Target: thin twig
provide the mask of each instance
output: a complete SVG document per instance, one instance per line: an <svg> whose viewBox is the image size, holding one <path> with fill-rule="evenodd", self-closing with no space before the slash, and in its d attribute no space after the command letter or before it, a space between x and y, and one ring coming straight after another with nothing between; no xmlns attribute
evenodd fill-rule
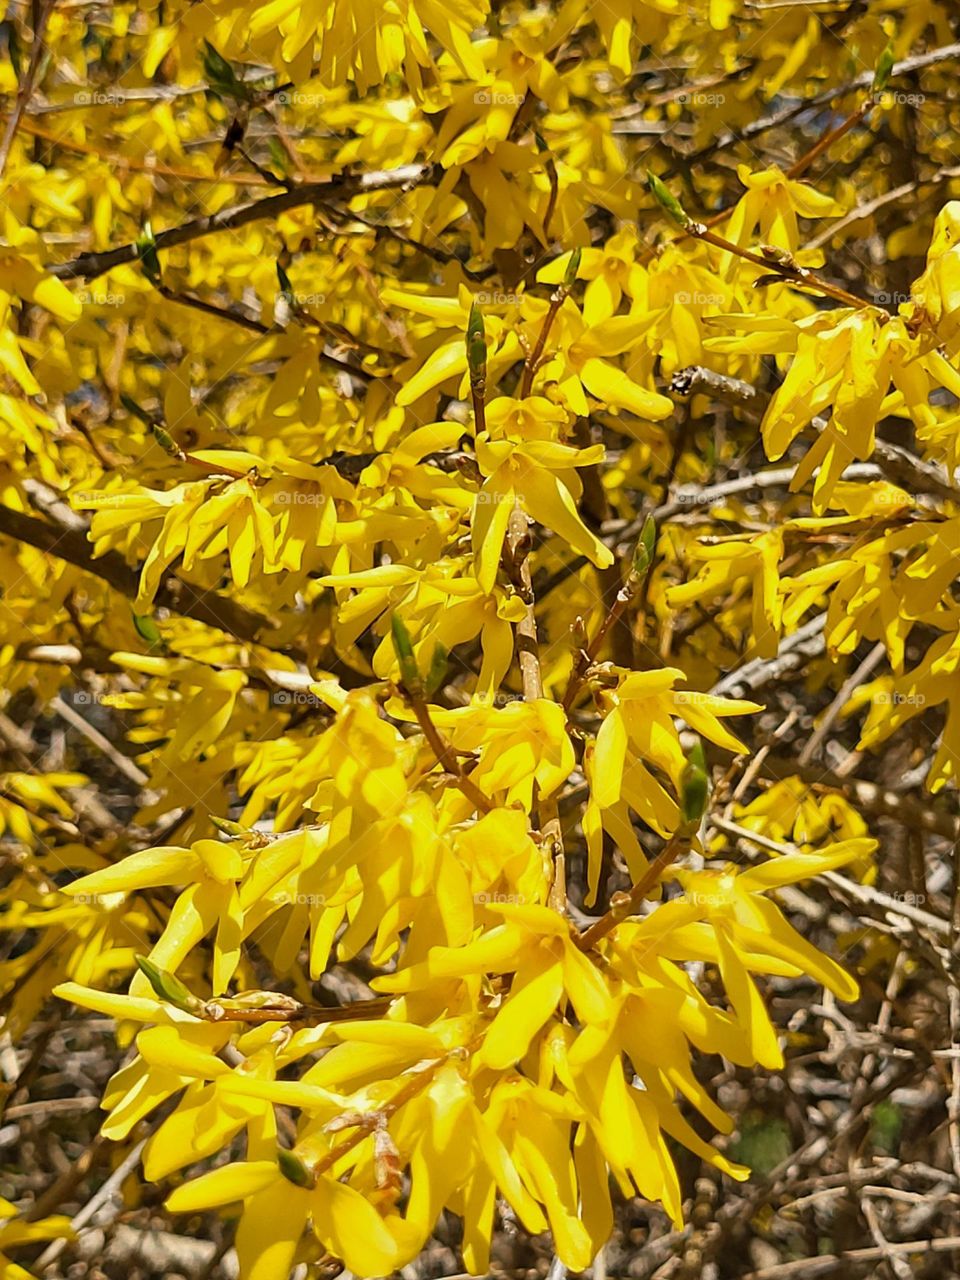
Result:
<svg viewBox="0 0 960 1280"><path fill-rule="evenodd" d="M588 951L625 919L638 911L643 901L658 884L666 870L684 853L691 847L692 835L684 830L674 834L635 884L626 892L614 895L609 910L574 939L580 950Z"/></svg>
<svg viewBox="0 0 960 1280"><path fill-rule="evenodd" d="M798 759L799 764L804 765L812 761L825 740L833 724L854 691L879 664L886 655L886 645L882 642L878 642L864 659L844 682L826 711L820 723L803 748Z"/></svg>
<svg viewBox="0 0 960 1280"><path fill-rule="evenodd" d="M26 73L18 88L16 100L0 145L0 176L4 174L12 145L28 102L33 92L34 85L45 50L44 38L49 19L56 5L56 0L43 0L34 11L36 15L31 52Z"/></svg>
<svg viewBox="0 0 960 1280"><path fill-rule="evenodd" d="M438 168L432 164L423 163L357 175L349 174L318 182L304 183L290 190L250 203L222 210L210 215L190 220L156 233L153 248L160 251L226 230L233 230L259 220L272 219L293 208L314 203L326 203L332 198L343 198L397 188L411 188L434 179ZM49 273L61 279L93 279L118 266L138 260L142 252L141 245L135 241L110 250L85 253L70 261L49 266Z"/></svg>

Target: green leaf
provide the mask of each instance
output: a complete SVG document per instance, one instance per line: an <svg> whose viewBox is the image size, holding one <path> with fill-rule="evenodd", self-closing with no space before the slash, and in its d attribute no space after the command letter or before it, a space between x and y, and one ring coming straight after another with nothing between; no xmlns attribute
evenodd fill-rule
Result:
<svg viewBox="0 0 960 1280"><path fill-rule="evenodd" d="M900 1107L887 1098L876 1104L871 1114L870 1141L874 1148L891 1156L897 1156L903 1124L903 1114Z"/></svg>
<svg viewBox="0 0 960 1280"><path fill-rule="evenodd" d="M277 260L276 265L276 271L282 296L292 306L293 294L292 284L288 275L281 263Z"/></svg>
<svg viewBox="0 0 960 1280"><path fill-rule="evenodd" d="M237 76L232 65L208 40L204 40L204 50L202 56L202 62L206 79L214 90L239 98L246 98L248 94L246 88Z"/></svg>
<svg viewBox="0 0 960 1280"><path fill-rule="evenodd" d="M234 821L211 814L210 817L211 823L223 834L233 838L246 836L253 834L251 830Z"/></svg>
<svg viewBox="0 0 960 1280"><path fill-rule="evenodd" d="M745 1115L741 1124L739 1137L732 1143L729 1153L732 1159L749 1166L760 1177L764 1177L780 1164L790 1155L792 1148L789 1126L780 1117L770 1117L757 1110L751 1110Z"/></svg>
<svg viewBox="0 0 960 1280"><path fill-rule="evenodd" d="M437 644L433 652L429 669L424 684L425 693L429 696L436 692L446 677L448 668L448 651L443 645Z"/></svg>
<svg viewBox="0 0 960 1280"><path fill-rule="evenodd" d="M152 615L138 615L134 611L132 615L135 628L142 639L146 641L151 650L165 650L166 646L161 633Z"/></svg>

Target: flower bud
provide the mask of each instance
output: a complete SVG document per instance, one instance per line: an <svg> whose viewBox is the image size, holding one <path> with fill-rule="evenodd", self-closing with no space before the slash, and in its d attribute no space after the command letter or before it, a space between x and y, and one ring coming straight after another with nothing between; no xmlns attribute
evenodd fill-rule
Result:
<svg viewBox="0 0 960 1280"><path fill-rule="evenodd" d="M401 675L401 682L409 693L420 691L421 683L419 671L413 650L412 642L406 625L395 611L391 619L392 640L399 664Z"/></svg>
<svg viewBox="0 0 960 1280"><path fill-rule="evenodd" d="M582 258L582 249L578 246L572 251L567 265L563 282L563 287L566 292L572 289L576 281Z"/></svg>
<svg viewBox="0 0 960 1280"><path fill-rule="evenodd" d="M184 984L173 974L157 965L147 957L138 954L134 957L139 968L149 981L158 998L187 1013L198 1014L202 1008L202 1002L188 990Z"/></svg>
<svg viewBox="0 0 960 1280"><path fill-rule="evenodd" d="M709 797L709 780L702 743L699 739L689 753L681 776L680 797L680 808L684 827L696 827L706 811Z"/></svg>
<svg viewBox="0 0 960 1280"><path fill-rule="evenodd" d="M277 1151L277 1161L281 1174L289 1181L300 1188L311 1189L316 1186L316 1176L310 1168L292 1151L282 1148Z"/></svg>
<svg viewBox="0 0 960 1280"><path fill-rule="evenodd" d="M633 561L633 572L639 579L645 577L653 561L657 536L656 524L652 515L648 515L645 520L634 552Z"/></svg>
<svg viewBox="0 0 960 1280"><path fill-rule="evenodd" d="M692 225L692 221L686 213L680 203L671 193L664 183L655 174L648 170L646 175L648 188L664 212L683 229L687 229Z"/></svg>
<svg viewBox="0 0 960 1280"><path fill-rule="evenodd" d="M468 366L471 384L475 386L483 385L486 378L486 364L487 358L484 321L480 308L475 302L471 308L466 334L466 345Z"/></svg>
<svg viewBox="0 0 960 1280"><path fill-rule="evenodd" d="M872 89L873 93L880 93L885 89L890 77L895 61L895 56L892 42L888 42L877 62L873 78Z"/></svg>

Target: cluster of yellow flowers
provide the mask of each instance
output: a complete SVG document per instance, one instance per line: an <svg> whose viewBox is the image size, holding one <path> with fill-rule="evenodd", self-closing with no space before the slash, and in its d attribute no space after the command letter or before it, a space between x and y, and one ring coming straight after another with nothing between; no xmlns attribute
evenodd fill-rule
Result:
<svg viewBox="0 0 960 1280"><path fill-rule="evenodd" d="M89 19L74 5L49 16L46 95L66 122L53 138L27 113L4 156L0 261L2 678L5 696L52 695L80 680L98 705L125 713L143 784L133 823L163 838L139 849L126 829L81 840L68 797L84 775L20 770L0 774L0 826L21 848L0 927L30 941L0 966L7 1032L19 1035L51 994L111 1017L136 1052L106 1088L104 1134L119 1142L172 1098L144 1153L147 1179L176 1177L171 1213L243 1206L236 1240L243 1280L279 1280L330 1252L359 1277L391 1274L419 1253L445 1207L462 1216L465 1267L484 1274L500 1199L530 1233L548 1229L567 1268L587 1268L613 1229L612 1190L661 1202L679 1225L683 1203L670 1140L736 1179L749 1174L694 1131L686 1104L724 1134L733 1126L692 1068L698 1052L776 1070L784 1058L755 977L807 975L848 1001L856 982L793 928L769 891L843 866L868 876L875 844L858 814L838 799L814 801L790 778L739 811L748 828L801 847L745 869L714 859L706 834L711 760L749 752L727 723L763 708L706 692L740 654L767 657L814 611L824 612L827 653L839 669L862 639L884 644L889 670L855 690L846 712L870 703L860 747L874 747L922 708L946 702L949 718L927 780L933 791L956 779L960 613L953 595L960 501L947 476L960 459L960 201L942 203L920 278L893 310L834 283L805 227L843 217L856 193L845 179L824 193L793 168L758 162L709 181L709 224L688 212L661 151L646 166L630 138L669 133L684 101L669 93L634 111L628 84L643 50L679 62L714 110L687 130L693 155L748 126L781 92L841 83L850 69L811 7L635 0L489 5L483 0L220 0L165 4L114 7L95 57L77 36ZM795 463L784 519L759 527L727 496L695 522L634 521L675 479L704 480L759 433L767 458ZM882 3L849 32L868 68L859 122L890 111L883 85L920 38L949 38L944 5ZM696 449L678 425L670 378L697 364L728 388L780 376L768 402L733 401L734 439ZM939 485L934 502L880 476L851 479L847 468L870 461L883 418L910 429ZM702 614L675 655L635 629L633 661L606 645L638 599L660 625ZM360 957L375 996L342 1019L315 1004L314 982ZM67 1230L54 1220L0 1227L0 1246ZM724 992L713 1004L693 976L705 963ZM630 887L607 900L613 848ZM634 524L627 563L609 531ZM707 413L707 386L683 413ZM930 643L910 670L907 644ZM568 883L576 849L584 883Z"/></svg>

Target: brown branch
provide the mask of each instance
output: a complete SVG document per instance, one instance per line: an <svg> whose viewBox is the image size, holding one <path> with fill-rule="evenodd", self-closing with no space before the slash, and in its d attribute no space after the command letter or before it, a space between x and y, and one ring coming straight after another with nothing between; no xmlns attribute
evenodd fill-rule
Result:
<svg viewBox="0 0 960 1280"><path fill-rule="evenodd" d="M45 50L44 37L49 19L56 5L56 0L45 0L40 6L34 9L35 16L32 47L26 74L18 89L16 100L0 145L0 177L4 173L11 148L29 100L33 92L34 85Z"/></svg>
<svg viewBox="0 0 960 1280"><path fill-rule="evenodd" d="M825 134L787 170L787 177L795 180L800 178L817 158L828 150L830 146L844 136L867 115L874 104L873 97L866 99L837 126Z"/></svg>
<svg viewBox="0 0 960 1280"><path fill-rule="evenodd" d="M960 502L960 489L953 484L945 468L914 457L907 450L886 441L876 440L871 458L889 479L913 492L921 492L954 502ZM748 383L699 366L691 366L674 374L670 389L681 395L710 394L727 403L748 409L760 417L765 411L772 397ZM810 423L816 430L821 432L828 427L827 419L816 417Z"/></svg>
<svg viewBox="0 0 960 1280"><path fill-rule="evenodd" d="M471 802L479 812L489 813L494 807L490 799L477 786L463 768L452 745L444 739L431 718L428 705L419 690L400 687L415 714L419 725L436 758L437 762L445 772L451 776L455 784Z"/></svg>
<svg viewBox="0 0 960 1280"><path fill-rule="evenodd" d="M152 247L158 251L174 247L217 232L236 229L255 221L273 218L293 208L309 204L396 188L411 188L434 179L436 166L424 163L407 165L399 168L355 175L344 175L320 182L305 183L276 195L185 222L157 233ZM134 242L106 251L85 253L70 261L49 266L49 273L61 279L93 279L116 267L140 259L141 246Z"/></svg>
<svg viewBox="0 0 960 1280"><path fill-rule="evenodd" d="M577 946L585 952L590 949L624 920L638 911L643 901L659 883L667 869L684 853L691 847L693 833L681 828L670 839L661 851L649 865L641 878L627 892L614 894L608 911L574 939Z"/></svg>
<svg viewBox="0 0 960 1280"><path fill-rule="evenodd" d="M95 559L84 530L59 528L45 521L0 505L0 534L39 549L103 580L125 597L134 600L138 595L140 571L129 565L120 553L110 551ZM273 625L269 619L220 594L191 584L169 573L154 598L157 605L221 630L241 640L252 641L264 630L269 630Z"/></svg>
<svg viewBox="0 0 960 1280"><path fill-rule="evenodd" d="M960 839L960 816L944 808L939 801L927 803L869 781L843 777L816 764L801 765L796 759L770 755L764 762L760 773L778 780L794 776L814 787L840 791L865 812L892 818L908 826L937 834L954 841Z"/></svg>
<svg viewBox="0 0 960 1280"><path fill-rule="evenodd" d="M529 702L542 699L544 695L532 578L529 561L529 520L517 503L511 514L508 527L506 552L511 576L516 581L525 604L524 616L516 623L516 642L524 700ZM565 857L560 819L555 798L542 799L538 796L536 802L540 831L552 859L553 873L548 904L563 915L566 911L567 899Z"/></svg>
<svg viewBox="0 0 960 1280"><path fill-rule="evenodd" d="M875 72L871 69L862 73L852 81L840 86L831 86L809 97L744 126L741 130L729 130L684 157L688 162L697 160L740 141L745 142L816 107L872 85ZM960 42L940 47L903 60L895 64L890 73L891 78L916 71L960 56Z"/></svg>
<svg viewBox="0 0 960 1280"><path fill-rule="evenodd" d="M314 1025L346 1021L367 1020L383 1017L390 1007L393 997L387 996L355 1001L342 1005L330 1007L305 1004L292 998L278 996L276 1004L268 1004L258 1007L242 1007L228 997L203 1002L196 1014L201 1020L215 1022L237 1022L253 1026L275 1023Z"/></svg>

